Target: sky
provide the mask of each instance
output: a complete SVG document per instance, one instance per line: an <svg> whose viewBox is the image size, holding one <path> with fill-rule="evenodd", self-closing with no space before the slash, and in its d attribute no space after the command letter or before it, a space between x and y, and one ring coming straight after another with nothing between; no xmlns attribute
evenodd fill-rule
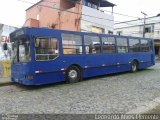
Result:
<svg viewBox="0 0 160 120"><path fill-rule="evenodd" d="M141 12L141 11L147 14L146 18L147 17L149 17L156 16L159 12L160 14L160 0L107 0L109 1L117 5L117 6L114 7L114 12L132 16L140 18L143 18L144 16ZM126 17L119 15L114 14L115 21L124 21L137 19L138 18Z"/></svg>
<svg viewBox="0 0 160 120"><path fill-rule="evenodd" d="M134 17L125 17L125 16L114 14L114 19L116 22L120 22L125 21L136 19L135 17L141 18L143 18L144 17L141 11L146 13L147 15L147 17L156 16L159 12L160 14L160 0L107 0L109 1L117 5L117 6L114 7L114 11L115 13L119 13L127 15L134 16ZM0 0L0 23L10 25L17 27L22 27L25 21L25 11L28 7L32 5L33 4L27 3L25 3L18 0ZM38 2L40 0L25 0L23 1L28 1L34 3ZM112 10L110 9L106 9L110 11Z"/></svg>
<svg viewBox="0 0 160 120"><path fill-rule="evenodd" d="M19 27L23 26L23 25L25 21L25 10L31 6L32 5L34 4L26 3L22 2L18 0L0 0L0 22L1 24L5 24L17 27ZM23 1L28 1L34 3L38 2L40 0L25 0Z"/></svg>

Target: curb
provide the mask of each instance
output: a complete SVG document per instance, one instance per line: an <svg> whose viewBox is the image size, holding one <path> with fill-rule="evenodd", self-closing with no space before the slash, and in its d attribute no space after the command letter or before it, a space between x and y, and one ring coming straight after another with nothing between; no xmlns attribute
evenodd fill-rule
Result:
<svg viewBox="0 0 160 120"><path fill-rule="evenodd" d="M12 85L15 84L13 82L9 81L10 82L6 82L0 83L0 87Z"/></svg>
<svg viewBox="0 0 160 120"><path fill-rule="evenodd" d="M143 114L155 108L160 105L160 97L159 97L157 98L156 98L148 103L146 103L143 105L139 107L137 107L137 108L130 111L125 114Z"/></svg>

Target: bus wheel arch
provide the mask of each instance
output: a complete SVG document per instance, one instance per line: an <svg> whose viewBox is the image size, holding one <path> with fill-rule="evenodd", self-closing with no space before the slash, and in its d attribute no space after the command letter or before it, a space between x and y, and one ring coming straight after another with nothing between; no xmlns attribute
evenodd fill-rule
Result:
<svg viewBox="0 0 160 120"><path fill-rule="evenodd" d="M131 63L131 72L136 72L137 71L139 67L139 63L138 60L134 59Z"/></svg>
<svg viewBox="0 0 160 120"><path fill-rule="evenodd" d="M69 66L66 71L66 82L69 83L75 83L81 81L82 77L82 70L81 66L80 66L76 64L73 64Z"/></svg>

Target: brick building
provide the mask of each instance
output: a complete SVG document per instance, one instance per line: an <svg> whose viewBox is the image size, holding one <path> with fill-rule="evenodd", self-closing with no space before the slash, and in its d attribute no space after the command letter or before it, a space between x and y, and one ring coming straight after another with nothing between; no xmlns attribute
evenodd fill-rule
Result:
<svg viewBox="0 0 160 120"><path fill-rule="evenodd" d="M113 31L114 18L112 14L107 14L99 8L105 7L109 7L113 10L114 4L104 0L41 0L26 10L26 21L24 25L24 26L35 27L46 27L56 29L70 30L77 31L87 31L101 33L112 33Z"/></svg>

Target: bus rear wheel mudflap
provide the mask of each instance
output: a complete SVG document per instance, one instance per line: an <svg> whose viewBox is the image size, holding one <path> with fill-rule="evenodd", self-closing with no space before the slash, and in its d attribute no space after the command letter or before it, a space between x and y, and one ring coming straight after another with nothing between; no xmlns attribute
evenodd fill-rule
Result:
<svg viewBox="0 0 160 120"><path fill-rule="evenodd" d="M131 72L136 72L138 69L138 62L134 60L134 61L131 62Z"/></svg>
<svg viewBox="0 0 160 120"><path fill-rule="evenodd" d="M82 78L82 73L81 69L76 66L71 66L67 69L66 74L66 82L69 83L74 83L79 82Z"/></svg>

